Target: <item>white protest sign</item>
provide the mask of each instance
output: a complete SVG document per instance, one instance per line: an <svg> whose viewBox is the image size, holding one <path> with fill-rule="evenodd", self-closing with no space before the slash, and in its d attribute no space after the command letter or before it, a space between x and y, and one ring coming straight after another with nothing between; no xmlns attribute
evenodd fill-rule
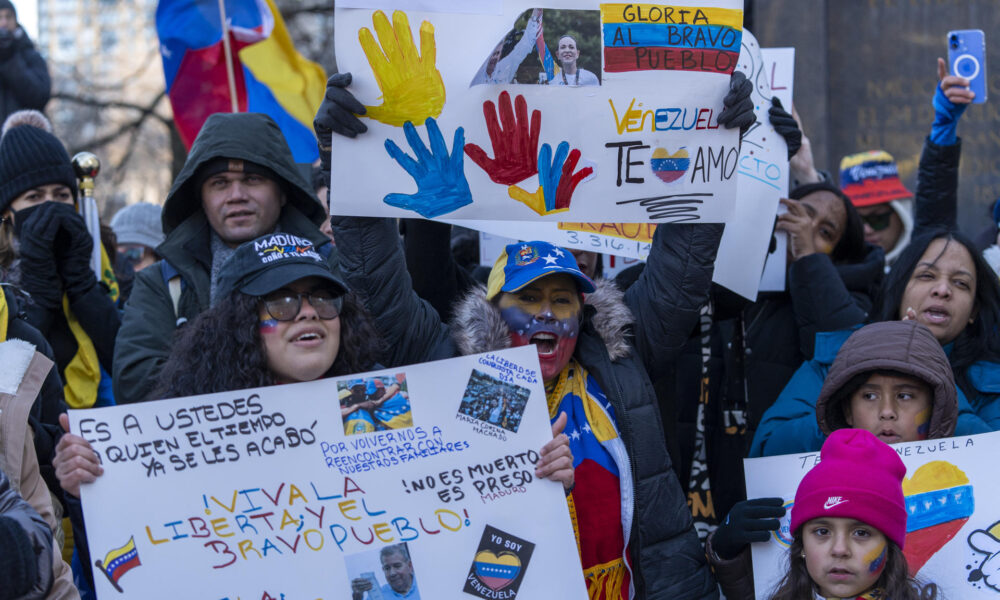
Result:
<svg viewBox="0 0 1000 600"><path fill-rule="evenodd" d="M1000 589L1000 509L997 502L1000 486L995 469L996 456L1000 449L1000 431L980 435L898 444L893 445L908 470L903 485L908 515L907 532L904 551L911 570L921 582L938 584L940 597L969 599L978 598L995 598ZM770 541L752 545L755 593L757 598L767 598L787 569L787 553L793 537L789 529L790 511L798 484L807 472L819 462L820 452L748 459L744 461L748 498L781 497L788 508L780 530L773 533Z"/></svg>
<svg viewBox="0 0 1000 600"><path fill-rule="evenodd" d="M542 240L563 247L575 250L582 250L636 259L647 259L650 250L652 237L656 226L650 223L574 223L520 222L516 223L499 221L451 221L453 224L471 228L493 236L516 241L527 241ZM489 260L489 266L499 256L499 252Z"/></svg>
<svg viewBox="0 0 1000 600"><path fill-rule="evenodd" d="M772 95L780 100L785 110L791 113L794 94L795 47L782 47L780 48L761 48L761 55L764 66L763 73Z"/></svg>
<svg viewBox="0 0 1000 600"><path fill-rule="evenodd" d="M540 447L552 437L535 347L527 346L499 352L311 382L96 409L69 411L73 431L89 439L102 459L105 474L81 490L97 593L101 598L324 599L351 598L353 586L373 588L367 598L416 588L422 598L587 597L566 500L561 484L533 477ZM404 554L398 546L383 560L381 549L404 543L413 569L382 569Z"/></svg>
<svg viewBox="0 0 1000 600"><path fill-rule="evenodd" d="M751 98L754 103L757 122L743 135L738 170L738 200L731 223L727 225L719 248L713 276L713 281L751 300L755 300L759 289L772 290L784 290L785 255L784 236L778 236L778 243L773 253L768 254L772 231L780 197L788 195L788 171L787 146L784 140L771 126L768 116L771 96L758 43L750 31L744 31L738 67L755 86ZM771 274L765 276L765 259L770 263Z"/></svg>
<svg viewBox="0 0 1000 600"><path fill-rule="evenodd" d="M384 11L336 7L336 49L339 67L354 74L351 91L368 109L364 120L370 131L354 140L338 139L332 150L332 212L342 215L591 222L726 222L732 213L739 155L738 133L720 126L717 120L738 55L743 15L738 0L690 0L682 5L602 3L597 0L551 0L543 10L526 0L504 2L502 15L389 10L400 3L386 2Z"/></svg>

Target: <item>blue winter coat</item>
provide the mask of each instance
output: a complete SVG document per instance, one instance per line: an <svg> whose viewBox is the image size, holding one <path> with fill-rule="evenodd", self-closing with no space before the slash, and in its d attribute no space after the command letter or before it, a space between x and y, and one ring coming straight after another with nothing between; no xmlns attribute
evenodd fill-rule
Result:
<svg viewBox="0 0 1000 600"><path fill-rule="evenodd" d="M749 456L755 457L819 451L825 439L819 428L816 416L816 403L828 372L840 348L855 329L816 334L814 359L803 363L790 380L772 406L766 411L754 437ZM971 406L963 391L958 388L958 401L959 415L954 435L958 436L982 433L1000 429L1000 368L1000 364L982 361L969 368L969 378L978 393Z"/></svg>

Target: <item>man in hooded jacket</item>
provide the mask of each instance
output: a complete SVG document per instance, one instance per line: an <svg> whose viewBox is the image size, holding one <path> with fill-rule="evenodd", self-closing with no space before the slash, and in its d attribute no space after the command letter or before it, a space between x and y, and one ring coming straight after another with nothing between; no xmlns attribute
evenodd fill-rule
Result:
<svg viewBox="0 0 1000 600"><path fill-rule="evenodd" d="M335 270L338 262L335 248L318 227L327 216L295 164L286 141L276 123L267 115L252 113L210 115L196 139L185 164L163 204L162 223L166 239L155 251L164 259L137 274L116 342L113 373L115 399L120 403L142 402L170 352L174 330L207 309L211 304L219 267L238 245L270 232L291 234L311 240Z"/></svg>

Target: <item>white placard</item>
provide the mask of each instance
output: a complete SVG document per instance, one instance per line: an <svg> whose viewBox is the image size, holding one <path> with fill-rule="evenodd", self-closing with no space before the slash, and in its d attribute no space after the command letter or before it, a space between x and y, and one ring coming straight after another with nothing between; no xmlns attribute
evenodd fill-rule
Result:
<svg viewBox="0 0 1000 600"><path fill-rule="evenodd" d="M761 48L761 54L764 65L763 76L772 95L780 100L785 110L790 113L792 112L794 92L795 47L781 47L779 48Z"/></svg>
<svg viewBox="0 0 1000 600"><path fill-rule="evenodd" d="M595 0L552 0L542 10L526 0L504 2L502 15L336 8L337 63L355 76L351 91L367 108L368 133L333 145L331 211L341 215L583 222L724 222L729 220L736 195L738 133L720 126L717 121L737 58L742 24L742 2L735 0L692 0L681 6L601 3ZM558 44L565 34L572 34L581 54L577 62L585 68L563 78ZM538 135L533 137L529 123L538 115ZM406 121L415 127L406 135Z"/></svg>
<svg viewBox="0 0 1000 600"><path fill-rule="evenodd" d="M1000 511L996 500L1000 487L995 470L996 455L1000 450L1000 431L979 435L897 444L892 446L903 460L908 471L903 486L908 511L908 524L904 550L912 572L920 581L938 584L940 598L995 598L1000 589L1000 578L995 565L1000 561ZM807 472L819 462L820 452L745 459L744 464L748 498L781 497L789 508L778 531L773 533L770 541L752 545L755 593L758 599L767 598L786 570L788 546L792 541L789 529L790 511L798 484Z"/></svg>
<svg viewBox="0 0 1000 600"><path fill-rule="evenodd" d="M81 487L84 512L98 596L107 598L318 599L351 598L352 580L367 580L377 587L394 584L383 573L380 548L406 543L414 575L395 584L416 583L422 598L508 597L586 598L585 584L562 485L533 477L537 452L552 436L535 348L526 346L493 353L311 382L96 409L70 411L71 429L89 439L104 462L105 473L95 483ZM393 396L378 408L362 404L380 395Z"/></svg>

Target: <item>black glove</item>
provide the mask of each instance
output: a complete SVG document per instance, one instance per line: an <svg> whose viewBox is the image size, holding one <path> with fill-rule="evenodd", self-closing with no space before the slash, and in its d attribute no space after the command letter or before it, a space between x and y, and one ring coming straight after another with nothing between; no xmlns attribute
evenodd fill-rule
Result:
<svg viewBox="0 0 1000 600"><path fill-rule="evenodd" d="M366 109L346 88L352 81L352 73L337 73L328 78L325 97L314 119L314 129L319 143L321 162L321 170L326 173L330 173L330 147L332 143L332 131L347 137L354 138L357 134L367 132L367 126L358 119L356 115L362 115L366 113Z"/></svg>
<svg viewBox="0 0 1000 600"><path fill-rule="evenodd" d="M769 110L769 119L776 132L780 134L785 140L787 145L789 161L794 156L802 144L802 132L793 116L784 109L782 103L777 97L772 97L772 106Z"/></svg>
<svg viewBox="0 0 1000 600"><path fill-rule="evenodd" d="M784 501L780 498L759 498L738 502L733 506L723 523L716 529L711 542L712 548L719 557L729 561L736 558L749 543L767 541L771 532L779 528L779 518L785 514Z"/></svg>
<svg viewBox="0 0 1000 600"><path fill-rule="evenodd" d="M59 203L45 202L34 206L17 211L14 216L14 228L19 244L19 253L21 261L21 286L31 297L34 304L47 310L57 310L61 305L62 289L60 285L54 250L56 237L59 231L61 220L56 212L51 207Z"/></svg>
<svg viewBox="0 0 1000 600"><path fill-rule="evenodd" d="M725 107L716 121L729 129L738 127L743 135L756 120L751 96L753 89L753 85L741 71L734 71L731 77L730 90L723 100Z"/></svg>
<svg viewBox="0 0 1000 600"><path fill-rule="evenodd" d="M52 202L60 217L61 227L56 237L55 254L56 266L66 294L72 303L85 294L97 283L96 275L91 267L91 256L93 249L93 240L84 220L73 207L67 204Z"/></svg>

